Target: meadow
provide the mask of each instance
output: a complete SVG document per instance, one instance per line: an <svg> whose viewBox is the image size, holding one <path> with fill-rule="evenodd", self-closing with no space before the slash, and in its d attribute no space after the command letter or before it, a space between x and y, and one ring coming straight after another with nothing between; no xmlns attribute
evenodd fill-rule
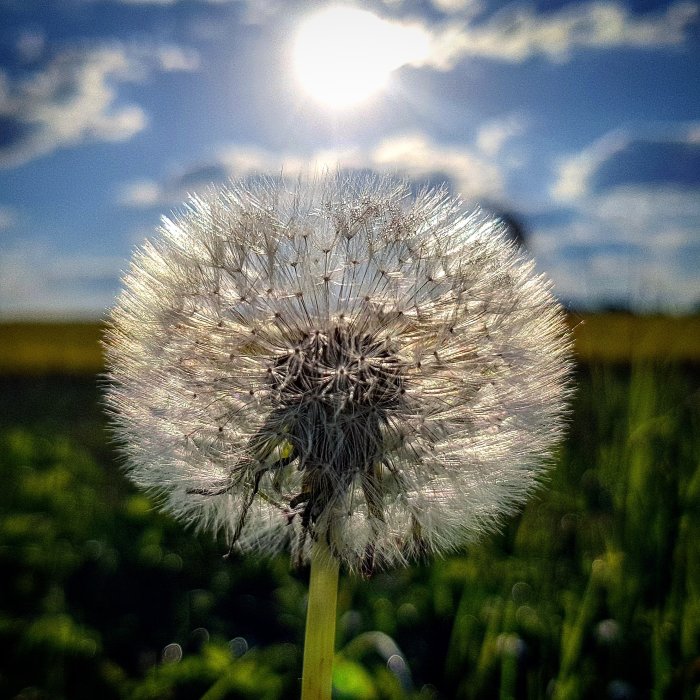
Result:
<svg viewBox="0 0 700 700"><path fill-rule="evenodd" d="M369 580L341 576L333 697L339 700L576 699L581 698L698 700L700 690L700 317L675 318L580 314L571 316L577 347L576 390L568 435L558 451L548 482L504 531L452 556L412 568L379 573ZM124 479L106 430L96 375L101 369L98 324L4 324L0 330L0 697L23 699L282 699L298 697L307 572L291 570L288 559L265 560L228 554L224 544L186 530L162 514Z"/></svg>

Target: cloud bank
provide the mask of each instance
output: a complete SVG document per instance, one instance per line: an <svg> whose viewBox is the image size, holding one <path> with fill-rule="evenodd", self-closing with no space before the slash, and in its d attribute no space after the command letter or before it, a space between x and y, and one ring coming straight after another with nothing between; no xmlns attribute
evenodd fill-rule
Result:
<svg viewBox="0 0 700 700"><path fill-rule="evenodd" d="M14 78L0 70L0 168L12 168L59 149L89 142L110 141L115 142L128 140L147 126L148 118L144 110L137 104L119 104L117 91L121 83L145 80L155 72L191 71L199 67L197 54L176 46L134 47L116 43L85 49L67 49L53 57L45 66L33 72Z"/></svg>
<svg viewBox="0 0 700 700"><path fill-rule="evenodd" d="M0 257L0 316L7 318L55 317L59 318L84 316L93 318L96 312L107 308L112 304L119 285L120 270L125 266L122 258L96 255L62 253L53 246L38 242L26 242L4 251Z"/></svg>
<svg viewBox="0 0 700 700"><path fill-rule="evenodd" d="M558 287L569 297L602 301L617 300L620 304L646 309L686 310L700 305L700 145L696 140L697 124L681 128L636 133L620 130L606 135L588 147L560 162L552 190L553 200L570 209L573 214L569 222L536 227L539 259L555 270Z"/></svg>
<svg viewBox="0 0 700 700"><path fill-rule="evenodd" d="M539 13L529 6L517 5L507 7L480 23L452 21L430 28L432 38L430 51L424 65L440 70L450 70L467 57L479 57L508 62L521 62L538 55L554 61L566 61L576 49L608 49L626 47L642 49L654 49L683 44L688 38L691 27L698 22L698 4L684 1L672 4L664 12L641 15L635 14L619 3L611 2L573 3L555 11Z"/></svg>
<svg viewBox="0 0 700 700"><path fill-rule="evenodd" d="M170 176L160 183L154 180L140 180L124 184L119 190L117 198L122 205L129 207L148 207L171 206L179 204L191 193L200 191L212 184L262 174L283 173L290 176L326 169L370 170L409 178L417 183L446 184L466 199L472 200L500 198L503 194L504 176L497 164L482 155L478 150L461 145L438 143L424 133L416 131L386 137L369 148L323 149L308 154L298 153L274 153L261 148L236 144L221 148L212 163L197 165Z"/></svg>

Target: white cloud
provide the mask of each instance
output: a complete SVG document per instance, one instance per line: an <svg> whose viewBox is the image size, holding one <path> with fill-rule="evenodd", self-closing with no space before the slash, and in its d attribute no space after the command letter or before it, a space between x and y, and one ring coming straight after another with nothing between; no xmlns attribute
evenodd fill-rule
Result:
<svg viewBox="0 0 700 700"><path fill-rule="evenodd" d="M665 147L670 154L688 145L690 153L696 149L698 126L692 123L683 125L649 126L634 132L619 130L607 134L579 152L559 162L551 194L556 203L563 204L573 213L572 222L561 226L541 228L533 232L534 251L552 274L564 296L602 300L614 298L640 309L690 310L700 304L700 183L693 184L682 179L675 181L670 163L660 162L657 180L647 181L655 163L648 163L650 170L635 181L634 159L621 171L620 164L643 143L657 150L656 157L662 160ZM615 165L616 178L596 178L611 161Z"/></svg>
<svg viewBox="0 0 700 700"><path fill-rule="evenodd" d="M194 70L197 66L197 54L172 46L146 47L127 47L117 44L84 50L70 49L57 55L43 68L13 81L0 71L0 117L6 124L9 135L0 148L0 167L15 167L57 149L91 141L126 141L147 126L147 115L139 105L117 105L117 88L120 83L146 79L155 71Z"/></svg>
<svg viewBox="0 0 700 700"><path fill-rule="evenodd" d="M0 257L0 316L13 318L58 316L63 317L86 316L93 317L102 315L112 303L119 286L120 271L125 262L116 257L81 254L71 256L57 251L51 246L36 242L24 242L21 246L3 251Z"/></svg>
<svg viewBox="0 0 700 700"><path fill-rule="evenodd" d="M607 49L627 47L642 49L653 49L684 44L700 14L697 2L680 0L658 12L641 14L630 11L623 3L612 0L601 0L583 3L571 3L554 11L540 12L530 5L513 3L484 18L480 17L481 4L474 0L433 0L433 6L450 17L440 22L430 22L415 17L409 20L381 18L382 25L398 36L411 37L412 50L400 52L391 57L397 68L407 65L449 71L465 58L478 57L501 61L519 63L535 56L542 56L552 61L565 62L576 49ZM273 0L259 0L246 3L249 11L259 6L269 14L279 12L279 4Z"/></svg>
<svg viewBox="0 0 700 700"><path fill-rule="evenodd" d="M474 15L481 9L482 4L480 0L432 0L432 5L438 10L447 14Z"/></svg>
<svg viewBox="0 0 700 700"><path fill-rule="evenodd" d="M205 5L230 5L237 4L242 6L242 13L240 18L243 24L261 25L276 15L289 10L290 2L286 0L193 0ZM132 5L170 7L189 0L111 0L114 2L127 5ZM81 0L85 2L94 2L97 0Z"/></svg>
<svg viewBox="0 0 700 700"><path fill-rule="evenodd" d="M405 65L449 71L465 58L478 57L507 62L522 62L534 56L542 56L553 61L566 61L576 49L607 49L625 47L648 49L682 45L687 39L700 14L698 4L695 0L679 0L660 11L640 14L633 12L618 0L596 0L584 3L571 3L553 11L541 12L530 5L511 3L491 15L483 16L480 0L432 0L432 5L448 17L442 22L432 22L416 17L400 19L379 18L388 33L411 38L412 49L391 56L395 69ZM198 0L203 3L222 4L237 2L243 6L242 23L262 24L289 11L289 5L279 0ZM170 6L181 0L114 0L126 4ZM395 15L397 9L410 4L395 0L383 0ZM294 3L294 11L307 6L303 3Z"/></svg>
<svg viewBox="0 0 700 700"><path fill-rule="evenodd" d="M679 314L691 312L700 304L700 295L697 274L679 266L676 255L657 256L632 252L594 250L587 254L574 258L538 256L538 261L554 283L555 291L559 297L573 302L574 309L580 303L593 306L615 303L639 312L661 312Z"/></svg>
<svg viewBox="0 0 700 700"><path fill-rule="evenodd" d="M563 225L536 229L532 237L534 252L552 274L561 293L570 298L604 301L614 299L641 310L690 311L700 303L700 185L680 179L674 182L674 172L668 163L660 162L657 180L648 181L655 164L648 163L648 170L635 181L634 159L624 160L639 152L639 144L647 144L661 161L666 147L670 155L687 146L690 154L696 146L697 124L681 125L652 125L633 132L620 130L606 134L583 150L564 159L559 163L551 194L555 203L564 204L572 213L571 222ZM597 176L605 173L608 163L613 163L614 178Z"/></svg>
<svg viewBox="0 0 700 700"><path fill-rule="evenodd" d="M588 195L591 178L604 162L623 150L629 144L630 136L622 131L616 131L609 133L578 153L561 159L556 166L557 172L555 182L551 189L551 193L555 200L562 202L569 202L578 200Z"/></svg>
<svg viewBox="0 0 700 700"><path fill-rule="evenodd" d="M132 208L138 208L154 206L158 205L162 198L160 186L155 181L149 180L139 180L124 184L119 189L117 199L118 203L124 206Z"/></svg>
<svg viewBox="0 0 700 700"><path fill-rule="evenodd" d="M517 115L511 115L506 117L493 120L482 125L477 132L476 143L477 147L484 155L492 158L498 155L506 142L510 139L523 133L525 126L525 120L521 117Z"/></svg>
<svg viewBox="0 0 700 700"><path fill-rule="evenodd" d="M438 144L423 133L418 132L387 138L371 151L368 166L384 172L395 172L418 180L435 175L447 175L458 192L466 199L479 199L485 197L499 197L503 191L503 178L499 168L467 147L453 144Z"/></svg>
<svg viewBox="0 0 700 700"><path fill-rule="evenodd" d="M677 186L644 184L620 186L576 202L577 217L574 222L561 226L536 229L532 237L534 252L555 280L559 292L569 298L624 301L640 309L662 309L677 311L693 309L700 301L700 249L698 235L700 220L700 188L682 188Z"/></svg>
<svg viewBox="0 0 700 700"><path fill-rule="evenodd" d="M0 205L0 232L10 229L16 224L18 217L16 210L12 207Z"/></svg>
<svg viewBox="0 0 700 700"><path fill-rule="evenodd" d="M607 163L638 143L643 142L660 148L664 146L696 147L700 140L700 125L692 122L688 124L676 124L664 126L652 125L632 131L620 129L607 133L579 152L561 158L556 165L556 173L555 180L550 190L550 194L556 201L569 204L584 200L593 194L595 175ZM633 180L635 173L629 171L628 176ZM663 172L658 177L663 178Z"/></svg>
<svg viewBox="0 0 700 700"><path fill-rule="evenodd" d="M287 152L277 153L251 146L233 145L221 148L212 165L199 165L185 172L173 174L161 184L151 180L140 180L122 185L117 194L118 203L132 207L171 206L182 202L189 193L203 189L214 182L248 177L257 174L283 174L293 177L299 174L328 169L367 169L420 181L446 178L458 193L467 200L500 197L503 193L503 176L498 166L467 146L438 143L422 132L411 132L388 137L367 148L321 149L308 154Z"/></svg>
<svg viewBox="0 0 700 700"><path fill-rule="evenodd" d="M529 4L511 3L483 19L482 7L487 5L479 0L432 0L432 6L449 17L444 21L431 23L414 17L410 22L386 18L381 19L398 30L408 30L428 39L430 48L426 55L409 55L402 65L422 66L445 71L450 70L466 57L480 57L509 62L522 62L537 54L555 61L566 61L573 51L580 48L597 49L628 47L646 49L682 45L688 38L690 28L698 22L699 4L693 0L679 0L660 11L641 14L630 11L623 2L614 0L595 0L583 3L570 3L556 10L541 13ZM240 3L244 8L242 22L260 24L289 11L290 4L279 0L198 0L202 3L215 4ZM113 0L128 5L174 5L183 0ZM397 9L413 5L399 0L383 0L383 4L395 14ZM293 5L295 11L307 5L300 2Z"/></svg>
<svg viewBox="0 0 700 700"><path fill-rule="evenodd" d="M577 203L576 210L578 215L575 224L566 224L567 235L559 235L562 228L558 227L542 231L560 245L579 244L619 244L652 247L656 250L673 249L699 242L698 227L700 223L700 188L681 188L677 186L647 185L618 186Z"/></svg>
<svg viewBox="0 0 700 700"><path fill-rule="evenodd" d="M615 188L592 198L585 208L600 220L612 226L618 232L617 239L632 242L645 242L662 249L668 242L688 244L700 241L698 226L700 222L700 187L690 188L682 188L666 185L634 185Z"/></svg>
<svg viewBox="0 0 700 700"><path fill-rule="evenodd" d="M174 45L163 45L153 49L153 54L158 60L160 69L166 72L180 71L189 72L196 71L200 65L200 58L198 52L192 49L186 49L182 47Z"/></svg>
<svg viewBox="0 0 700 700"><path fill-rule="evenodd" d="M698 5L694 2L676 2L660 13L640 15L631 12L619 2L602 2L574 3L552 12L538 13L532 7L523 5L509 6L479 24L452 20L430 29L432 35L431 50L423 64L441 70L450 70L463 59L469 57L484 57L500 61L521 62L535 55L541 55L556 61L566 60L573 50L580 48L602 49L624 47L648 49L682 44L687 39L688 31L698 18Z"/></svg>

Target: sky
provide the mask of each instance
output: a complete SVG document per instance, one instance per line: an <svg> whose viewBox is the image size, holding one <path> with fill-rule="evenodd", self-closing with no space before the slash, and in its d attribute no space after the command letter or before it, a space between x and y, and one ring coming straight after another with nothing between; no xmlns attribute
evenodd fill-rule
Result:
<svg viewBox="0 0 700 700"><path fill-rule="evenodd" d="M444 184L470 208L478 206L516 221L527 235L527 245L539 268L553 280L555 292L569 309L626 308L641 312L684 313L700 309L700 3L684 0L495 2L491 0L377 0L373 2L301 2L277 0L0 0L0 319L45 318L103 318L114 299L133 250L189 195L209 186L261 174L314 173L325 168L389 173L417 183Z"/></svg>

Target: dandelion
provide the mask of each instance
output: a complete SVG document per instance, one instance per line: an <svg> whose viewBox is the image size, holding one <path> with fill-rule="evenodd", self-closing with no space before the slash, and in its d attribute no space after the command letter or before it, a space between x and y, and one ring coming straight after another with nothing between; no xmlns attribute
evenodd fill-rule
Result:
<svg viewBox="0 0 700 700"><path fill-rule="evenodd" d="M479 213L465 214L459 201L441 191L427 190L413 197L407 185L390 179L333 176L291 185L265 179L192 198L183 213L164 221L158 236L136 252L107 334L107 355L112 383L107 396L132 480L157 495L163 508L186 522L224 534L232 548L269 553L289 551L295 563L312 562L312 599L315 566L364 573L455 550L498 525L535 489L552 448L561 435L567 386L569 342L562 311L546 280L534 273L532 261L504 237L501 225Z"/></svg>

